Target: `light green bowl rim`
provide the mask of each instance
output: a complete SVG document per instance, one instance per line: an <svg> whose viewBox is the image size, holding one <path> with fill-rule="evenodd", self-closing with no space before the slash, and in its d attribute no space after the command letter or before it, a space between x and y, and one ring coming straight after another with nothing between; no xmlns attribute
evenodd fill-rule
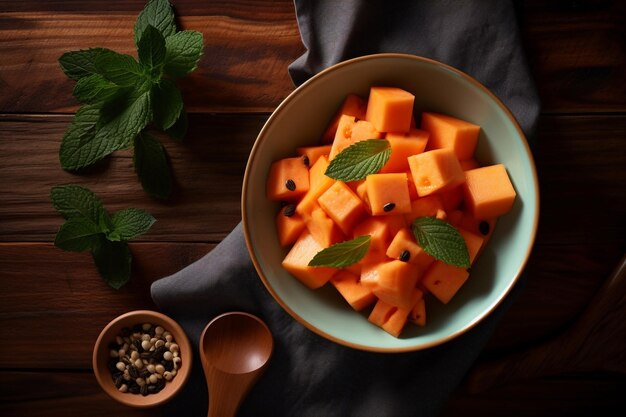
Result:
<svg viewBox="0 0 626 417"><path fill-rule="evenodd" d="M315 75L298 87L281 102L270 116L259 133L252 148L246 167L242 188L241 209L245 242L256 270L266 288L283 309L301 324L315 333L338 344L361 350L385 353L396 353L413 351L425 349L442 344L470 330L491 313L505 299L519 279L529 259L537 233L539 218L539 188L535 162L527 140L515 117L507 107L488 88L471 76L455 68L435 60L415 55L396 53L382 53L363 56L344 61L328 68ZM284 300L279 297L270 284L265 275L255 254L250 236L250 228L246 206L250 171L258 152L261 140L284 107L301 92L311 87L319 79L340 68L359 62L388 58L396 58L413 60L433 65L464 78L488 96L505 113L519 135L530 163L533 187L537 192L534 199L535 203L531 236L523 260L510 283L497 299L481 314L476 317L466 325L445 337L429 342L416 345L393 348L371 346L353 343L343 340L321 330L294 312Z"/></svg>

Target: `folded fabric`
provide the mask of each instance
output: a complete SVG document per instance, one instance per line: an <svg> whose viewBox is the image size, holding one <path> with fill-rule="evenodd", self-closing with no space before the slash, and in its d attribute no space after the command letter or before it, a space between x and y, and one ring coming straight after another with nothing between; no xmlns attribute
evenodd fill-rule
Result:
<svg viewBox="0 0 626 417"><path fill-rule="evenodd" d="M178 273L155 282L152 287L152 297L161 310L175 319L183 326L196 347L203 327L214 317L226 311L246 311L257 315L267 322L275 339L275 350L267 371L242 404L238 416L311 416L322 417L377 416L435 416L483 348L498 320L519 289L519 285L499 308L472 330L452 341L424 351L399 354L385 354L360 351L334 344L306 329L285 313L269 294L256 273L245 246L241 224L229 236L207 255ZM288 68L295 84L299 84L326 67L352 57L380 52L404 52L433 58L463 70L485 84L509 106L527 135L532 135L539 110L538 99L523 56L512 3L508 1L436 1L296 0L295 4L300 32L307 51ZM196 355L191 378L179 396L163 408L166 415L203 416L207 411L207 391L199 359Z"/></svg>

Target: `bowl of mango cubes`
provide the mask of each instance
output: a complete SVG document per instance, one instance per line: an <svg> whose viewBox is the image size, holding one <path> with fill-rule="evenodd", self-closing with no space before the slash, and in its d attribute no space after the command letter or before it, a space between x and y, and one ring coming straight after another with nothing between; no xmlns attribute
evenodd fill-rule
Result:
<svg viewBox="0 0 626 417"><path fill-rule="evenodd" d="M429 348L446 342L472 329L501 303L519 278L531 252L538 226L539 198L537 174L528 143L513 115L487 88L465 73L433 60L406 54L380 54L355 58L326 69L300 86L278 106L261 130L250 154L242 188L242 214L246 243L257 272L270 294L295 320L321 336L348 347L375 352L404 352Z"/></svg>

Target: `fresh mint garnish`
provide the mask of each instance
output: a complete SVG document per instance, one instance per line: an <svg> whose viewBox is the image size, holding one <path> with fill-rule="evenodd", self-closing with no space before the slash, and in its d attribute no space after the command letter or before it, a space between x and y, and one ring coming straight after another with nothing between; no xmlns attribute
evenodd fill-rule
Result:
<svg viewBox="0 0 626 417"><path fill-rule="evenodd" d="M61 249L74 252L91 251L97 267L101 275L109 285L117 289L126 283L130 276L131 255L126 242L148 231L155 221L151 215L143 210L131 208L118 211L111 216L104 208L100 199L88 189L75 185L53 186L50 196L54 207L67 220L60 228L55 239L55 245Z"/></svg>
<svg viewBox="0 0 626 417"><path fill-rule="evenodd" d="M351 265L359 261L366 255L370 245L371 238L368 234L351 240L335 244L318 252L308 264L308 266L318 267L322 266L327 267L334 267L339 268Z"/></svg>
<svg viewBox="0 0 626 417"><path fill-rule="evenodd" d="M346 182L359 180L363 179L369 175L377 173L385 164L388 160L391 154L391 148L389 142L384 139L370 139L361 141L355 143L338 153L330 163L324 175Z"/></svg>
<svg viewBox="0 0 626 417"><path fill-rule="evenodd" d="M433 217L418 217L412 224L412 229L418 243L427 254L443 262L457 267L466 268L470 268L470 263L468 250L464 240L460 234L453 226L446 222Z"/></svg>
<svg viewBox="0 0 626 417"><path fill-rule="evenodd" d="M166 153L161 143L150 135L144 132L139 135L135 138L134 149L134 165L143 187L148 193L162 199L168 198L172 189L172 179L168 165Z"/></svg>
<svg viewBox="0 0 626 417"><path fill-rule="evenodd" d="M173 10L170 4L167 0L150 0L139 15L134 27L134 33L135 43L138 45L141 39L143 33L148 26L152 26L158 30L162 35L164 39L175 34L176 30L175 18Z"/></svg>
<svg viewBox="0 0 626 417"><path fill-rule="evenodd" d="M118 150L133 147L139 136L151 123L179 142L187 132L187 121L181 93L174 82L175 78L184 76L196 69L203 50L203 34L192 31L176 31L173 9L167 0L150 0L139 15L134 30L134 38L139 59L104 48L95 48L65 53L59 59L60 66L68 77L77 81L73 94L84 105L80 108L62 140L59 155L63 169L73 171L87 167ZM171 178L170 169L164 148L160 146L156 152L143 152L137 160L142 160L143 166L158 167L158 169L135 169L145 190L156 198L166 198L171 194L172 180L161 181L164 177ZM145 161L154 155L158 161ZM158 178L143 178L154 173ZM144 187L159 182L159 187Z"/></svg>
<svg viewBox="0 0 626 417"><path fill-rule="evenodd" d="M191 31L180 31L173 35L166 38L166 47L165 72L172 77L182 77L192 72L197 68L197 64L202 53L203 42L202 33Z"/></svg>

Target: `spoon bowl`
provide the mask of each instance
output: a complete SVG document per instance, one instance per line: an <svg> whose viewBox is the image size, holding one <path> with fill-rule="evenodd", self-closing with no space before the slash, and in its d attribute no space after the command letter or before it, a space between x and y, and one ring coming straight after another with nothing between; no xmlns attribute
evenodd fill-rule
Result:
<svg viewBox="0 0 626 417"><path fill-rule="evenodd" d="M234 416L241 402L250 389L262 374L267 366L273 350L273 338L269 329L265 323L256 316L242 312L229 312L221 315L213 319L205 328L200 339L200 355L209 391L209 417L225 417Z"/></svg>

